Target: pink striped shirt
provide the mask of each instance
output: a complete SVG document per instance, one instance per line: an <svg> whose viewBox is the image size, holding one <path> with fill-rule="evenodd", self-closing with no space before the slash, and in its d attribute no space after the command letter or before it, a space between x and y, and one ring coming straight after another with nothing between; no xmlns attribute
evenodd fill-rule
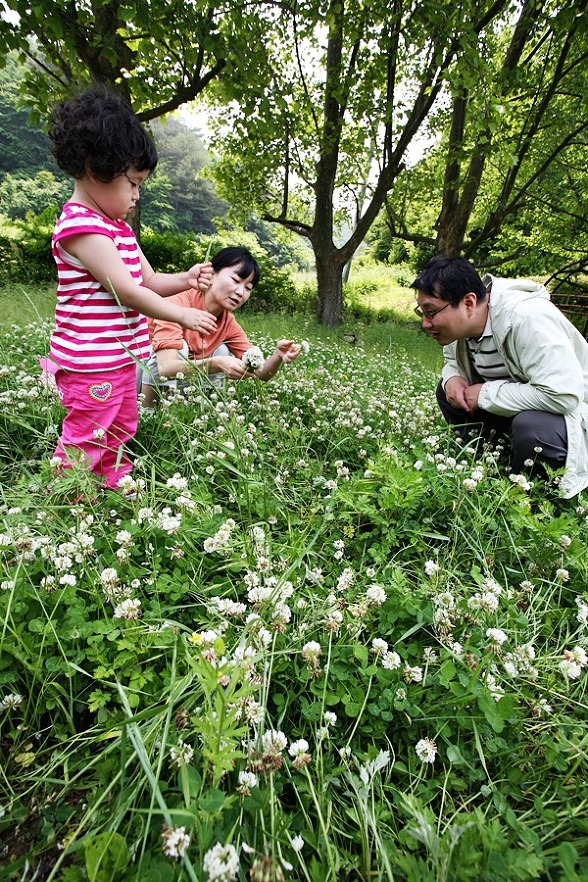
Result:
<svg viewBox="0 0 588 882"><path fill-rule="evenodd" d="M95 371L114 370L133 363L133 357L142 360L149 355L149 338L146 318L135 310L124 306L86 270L79 260L66 252L64 242L68 237L82 234L103 235L112 239L125 265L138 284L142 284L140 253L135 235L129 224L122 220L113 221L84 206L70 202L65 204L52 236L52 252L57 266L58 280L55 325L50 341L50 356L60 367L74 371Z"/></svg>

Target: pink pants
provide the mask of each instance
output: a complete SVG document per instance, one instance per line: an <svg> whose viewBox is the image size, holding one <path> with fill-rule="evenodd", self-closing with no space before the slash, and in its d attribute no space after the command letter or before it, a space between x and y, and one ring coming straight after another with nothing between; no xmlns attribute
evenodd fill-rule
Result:
<svg viewBox="0 0 588 882"><path fill-rule="evenodd" d="M103 486L114 489L122 477L131 471L132 463L123 451L123 444L135 435L138 423L138 411L136 387L136 367L132 364L116 370L97 372L76 372L57 370L55 378L62 402L67 411L63 421L61 435L54 455L63 461L65 467L69 466L67 448L73 448L85 454L89 470L101 477Z"/></svg>

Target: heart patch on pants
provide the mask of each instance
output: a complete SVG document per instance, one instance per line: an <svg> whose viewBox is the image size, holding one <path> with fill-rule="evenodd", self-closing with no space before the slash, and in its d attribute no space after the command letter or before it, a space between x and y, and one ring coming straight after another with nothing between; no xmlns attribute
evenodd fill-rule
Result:
<svg viewBox="0 0 588 882"><path fill-rule="evenodd" d="M97 384L93 384L89 386L88 391L91 397L95 400L102 402L107 401L111 396L113 389L112 383L108 381Z"/></svg>

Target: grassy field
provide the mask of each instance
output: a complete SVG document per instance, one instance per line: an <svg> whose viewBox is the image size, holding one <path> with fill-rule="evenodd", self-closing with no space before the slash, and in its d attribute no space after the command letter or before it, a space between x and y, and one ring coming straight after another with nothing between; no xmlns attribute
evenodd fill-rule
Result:
<svg viewBox="0 0 588 882"><path fill-rule="evenodd" d="M588 878L588 782L586 767L588 708L588 499L560 500L556 477L542 484L511 473L501 449L464 447L442 423L434 395L441 353L412 320L409 293L403 318L350 323L329 332L304 316L245 314L242 320L253 343L267 353L283 335L310 342L306 352L268 383L246 380L211 389L204 378L142 418L129 448L135 467L119 492L103 492L79 462L59 475L51 458L63 413L57 394L39 377L38 356L45 353L55 295L16 288L3 292L0 368L0 875L9 882L461 882L581 882Z"/></svg>
<svg viewBox="0 0 588 882"><path fill-rule="evenodd" d="M314 340L320 337L339 344L344 348L356 345L386 360L405 354L433 370L440 370L442 357L439 347L422 333L418 320L414 314L414 291L397 283L392 270L384 269L361 270L361 285L367 292L358 302L373 312L373 318L367 322L349 317L353 303L349 307L347 317L339 328L328 331L310 316L287 316L249 312L240 314L239 320L248 334L261 333L278 339L285 336L304 337ZM14 285L0 286L0 328L52 320L55 301L55 289L53 285L41 286ZM294 281L301 286L314 282L310 274L297 274ZM395 317L382 320L378 317L382 311Z"/></svg>

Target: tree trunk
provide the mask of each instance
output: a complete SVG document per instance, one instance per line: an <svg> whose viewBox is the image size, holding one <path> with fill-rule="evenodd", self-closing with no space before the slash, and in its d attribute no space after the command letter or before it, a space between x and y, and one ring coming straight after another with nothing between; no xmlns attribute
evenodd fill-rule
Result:
<svg viewBox="0 0 588 882"><path fill-rule="evenodd" d="M336 256L337 252L335 251L325 257L316 255L316 266L318 289L318 297L316 313L318 320L330 329L336 327L342 322L343 316L342 278L344 264Z"/></svg>

